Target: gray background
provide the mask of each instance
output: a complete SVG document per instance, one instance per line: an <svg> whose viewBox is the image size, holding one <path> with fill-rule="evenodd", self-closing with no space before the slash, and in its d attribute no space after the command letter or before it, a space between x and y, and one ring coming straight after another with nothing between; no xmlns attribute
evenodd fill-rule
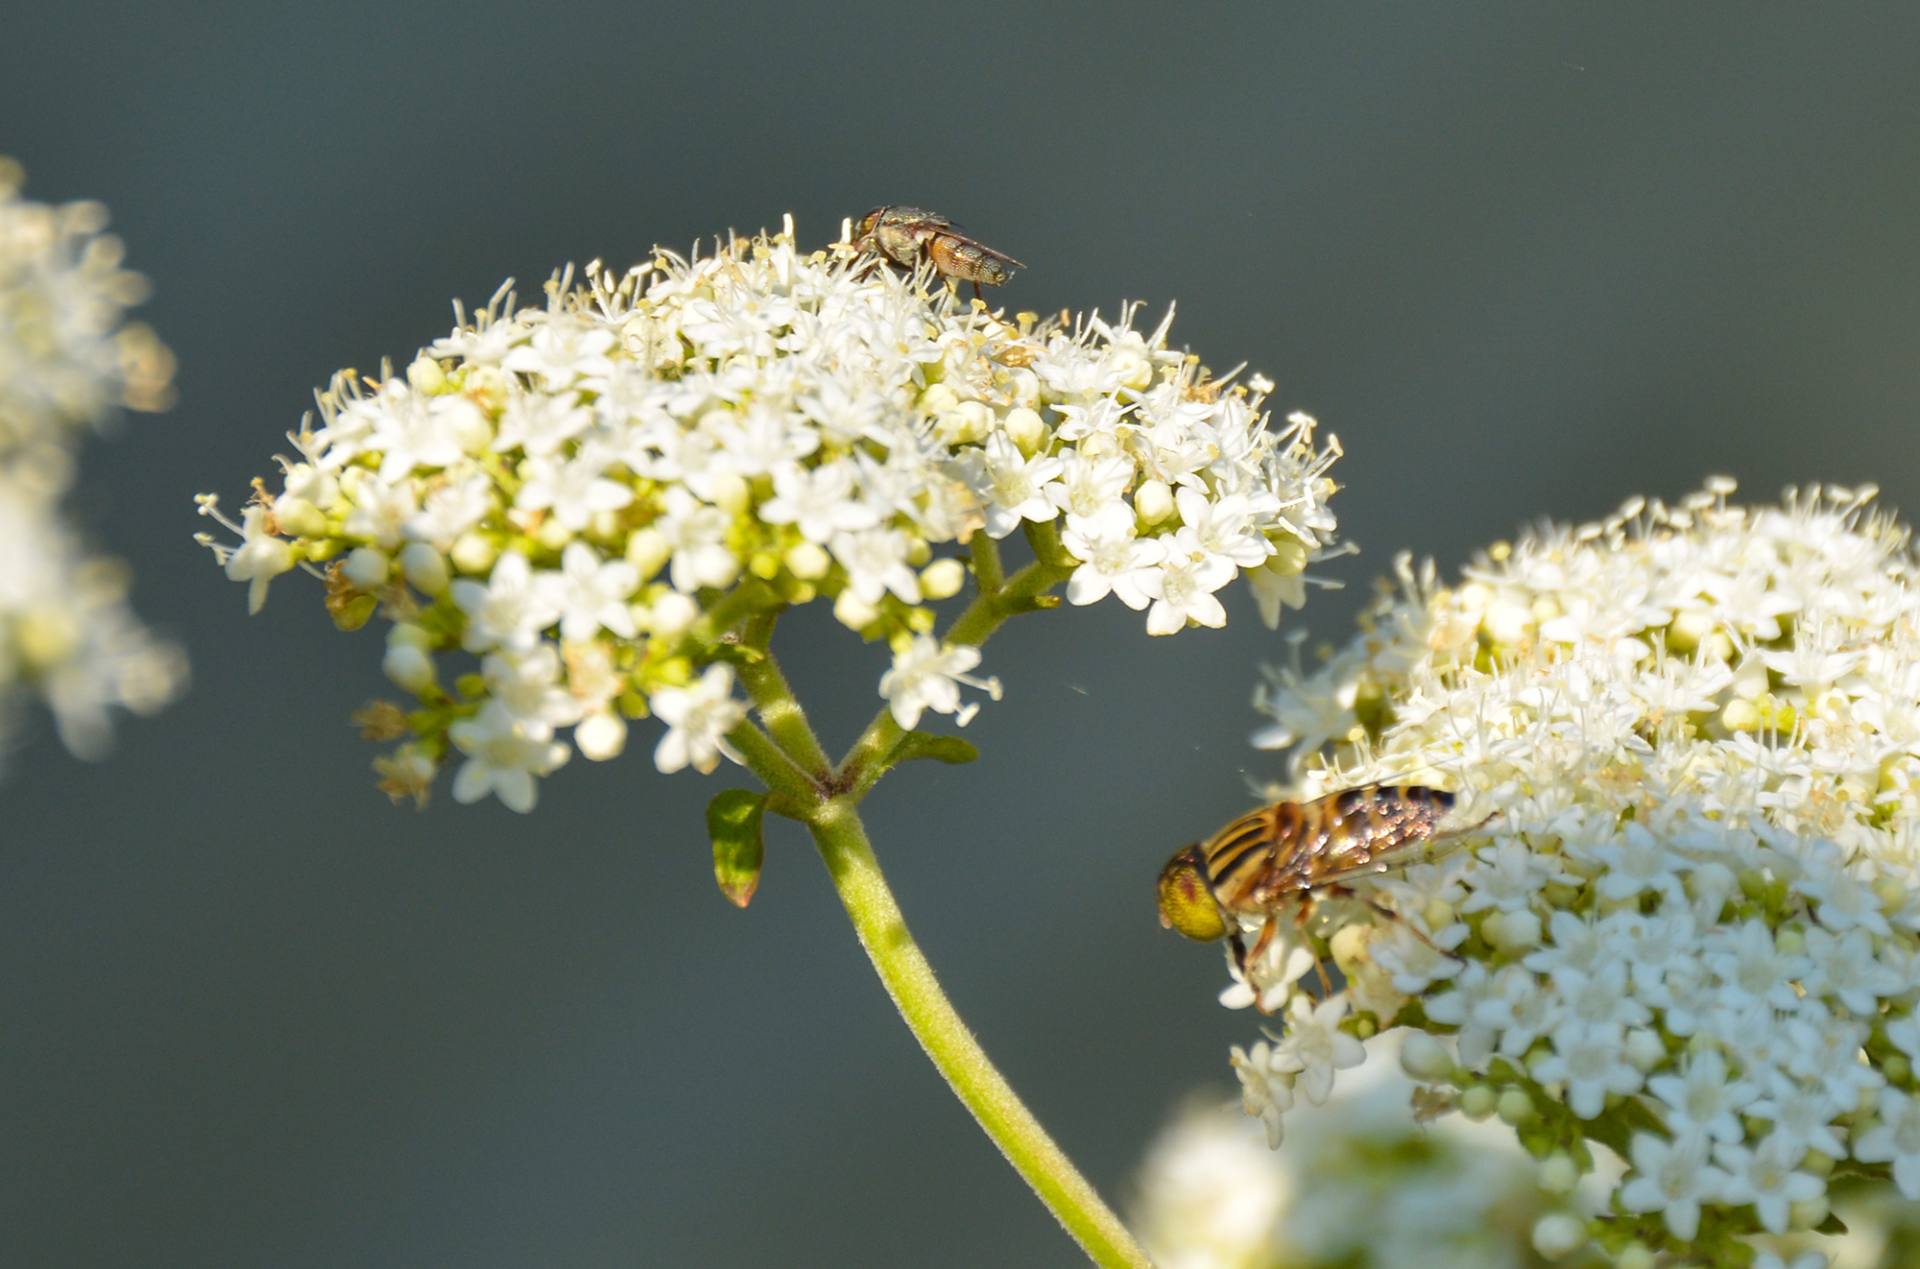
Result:
<svg viewBox="0 0 1920 1269"><path fill-rule="evenodd" d="M535 6L471 0L448 7L10 4L0 38L0 150L25 162L33 196L104 198L157 294L145 313L181 357L179 409L90 449L79 511L138 571L138 606L193 651L192 695L159 719L129 725L110 764L88 768L38 736L0 794L0 1260L57 1265L1064 1265L1074 1253L919 1057L873 978L807 845L783 826L752 911L734 912L713 891L700 811L720 781L653 774L645 728L624 761L560 772L531 818L440 800L423 816L387 806L345 715L380 687L377 636L334 633L312 588L284 579L258 618L192 542L192 492L214 487L236 505L331 368L405 356L449 325L447 301L598 254L614 262L793 211L811 242L874 202L938 207L1033 266L998 298L1036 310L1179 299L1178 336L1220 367L1246 358L1344 439L1342 528L1364 548L1305 617L1317 639L1340 638L1368 580L1408 547L1453 563L1533 517L1598 515L1635 490L1675 496L1722 470L1760 497L1793 480L1878 481L1895 507L1920 507L1912 434L1920 390L1920 21L1910 5L1265 5L1176 17L1170 5ZM1253 1027L1214 1005L1221 963L1156 927L1149 883L1169 848L1238 811L1270 764L1244 746L1255 663L1281 652L1236 591L1229 630L1154 641L1116 604L1013 625L988 651L1010 694L970 728L986 757L973 769L909 769L869 802L875 839L919 937L993 1054L1104 1191L1123 1200L1147 1139L1191 1088L1226 1085L1225 1049ZM807 613L785 630L790 666L830 737L844 741L874 705L879 656Z"/></svg>

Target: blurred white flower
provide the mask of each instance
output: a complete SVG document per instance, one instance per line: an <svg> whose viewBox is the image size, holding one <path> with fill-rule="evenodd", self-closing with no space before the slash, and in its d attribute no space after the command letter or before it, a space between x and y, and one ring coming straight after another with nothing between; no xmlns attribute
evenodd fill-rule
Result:
<svg viewBox="0 0 1920 1269"><path fill-rule="evenodd" d="M1439 1266L1443 1269L1527 1269L1547 1263L1532 1247L1534 1228L1551 1214L1573 1224L1583 1241L1590 1195L1552 1196L1536 1185L1534 1164L1501 1128L1448 1113L1429 1123L1416 1123L1410 1105L1417 1086L1399 1071L1397 1034L1370 1039L1363 1070L1343 1079L1326 1105L1292 1105L1291 1093L1268 1077L1250 1078L1247 1072L1271 1069L1266 1045L1233 1056L1249 1095L1247 1109L1276 1129L1279 1114L1268 1114L1253 1089L1273 1090L1285 1115L1286 1137L1269 1150L1249 1120L1224 1107L1194 1105L1180 1113L1149 1148L1136 1185L1131 1224L1154 1263L1165 1269L1323 1269L1355 1265Z"/></svg>
<svg viewBox="0 0 1920 1269"><path fill-rule="evenodd" d="M22 171L10 160L0 156L0 751L31 701L48 708L63 744L78 757L99 759L111 746L113 710L153 713L174 698L186 683L183 653L148 633L126 602L131 580L118 560L89 555L59 506L75 478L79 443L114 418L119 408L157 411L171 402L172 356L145 326L125 321L125 312L145 296L144 281L121 268L122 246L103 231L107 212L96 202L49 206L21 198Z"/></svg>

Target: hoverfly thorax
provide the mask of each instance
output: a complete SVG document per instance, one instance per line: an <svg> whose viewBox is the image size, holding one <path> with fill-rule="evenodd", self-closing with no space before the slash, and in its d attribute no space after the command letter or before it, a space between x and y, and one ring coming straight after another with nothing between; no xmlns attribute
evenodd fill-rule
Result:
<svg viewBox="0 0 1920 1269"><path fill-rule="evenodd" d="M1163 925L1194 941L1209 942L1223 938L1228 932L1228 918L1214 894L1207 873L1207 858L1200 844L1194 843L1175 854L1161 871L1158 884L1160 920Z"/></svg>

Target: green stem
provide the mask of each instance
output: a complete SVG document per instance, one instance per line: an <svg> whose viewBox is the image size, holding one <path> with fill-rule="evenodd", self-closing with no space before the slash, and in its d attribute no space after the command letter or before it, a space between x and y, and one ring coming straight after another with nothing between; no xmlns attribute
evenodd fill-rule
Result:
<svg viewBox="0 0 1920 1269"><path fill-rule="evenodd" d="M756 775L765 783L776 800L776 810L800 819L817 804L821 795L818 784L796 765L778 745L750 721L743 720L726 733L727 741Z"/></svg>
<svg viewBox="0 0 1920 1269"><path fill-rule="evenodd" d="M831 771L831 761L800 708L769 646L777 614L763 611L748 620L741 641L745 653L740 659L739 677L753 699L757 711L776 744L795 765L817 779L825 779Z"/></svg>
<svg viewBox="0 0 1920 1269"><path fill-rule="evenodd" d="M983 594L998 590L1003 582L1004 575L997 543L983 531L976 531L970 541L970 551L977 590Z"/></svg>
<svg viewBox="0 0 1920 1269"><path fill-rule="evenodd" d="M949 627L942 641L951 644L981 645L1011 616L1032 608L1036 599L1071 574L1071 566L1041 558L1029 564L991 590L983 588ZM905 733L883 706L843 758L838 768L853 790L862 795L889 768L891 756ZM992 555L997 568L997 552Z"/></svg>
<svg viewBox="0 0 1920 1269"><path fill-rule="evenodd" d="M864 949L911 1031L947 1082L1012 1165L1097 1265L1148 1267L1149 1262L1122 1225L1007 1084L951 1004L912 937L881 872L862 823L849 797L822 802L807 822Z"/></svg>
<svg viewBox="0 0 1920 1269"><path fill-rule="evenodd" d="M1150 1264L1121 1223L1053 1141L994 1066L950 1002L911 935L876 860L855 805L888 766L905 733L883 708L837 770L830 769L805 714L768 650L776 614L763 611L745 619L741 676L771 734L744 720L728 732L728 741L772 792L768 808L807 824L865 951L901 1015L942 1076L990 1138L1084 1251L1100 1266L1144 1267ZM997 552L990 548L975 555L979 573L994 580L957 620L950 641L978 643L1067 574L1036 541L1037 560L1010 579L999 578Z"/></svg>

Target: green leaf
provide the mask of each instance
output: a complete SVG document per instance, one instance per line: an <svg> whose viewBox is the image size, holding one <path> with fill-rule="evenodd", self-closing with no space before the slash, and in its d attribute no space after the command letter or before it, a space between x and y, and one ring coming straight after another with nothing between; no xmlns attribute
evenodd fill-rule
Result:
<svg viewBox="0 0 1920 1269"><path fill-rule="evenodd" d="M763 839L762 826L767 794L743 789L729 789L721 792L710 801L706 814L707 827L713 848L715 877L722 894L737 907L747 907L758 887L763 859Z"/></svg>
<svg viewBox="0 0 1920 1269"><path fill-rule="evenodd" d="M895 762L926 759L954 765L974 762L979 756L977 747L961 737L912 731L905 736L895 750Z"/></svg>

